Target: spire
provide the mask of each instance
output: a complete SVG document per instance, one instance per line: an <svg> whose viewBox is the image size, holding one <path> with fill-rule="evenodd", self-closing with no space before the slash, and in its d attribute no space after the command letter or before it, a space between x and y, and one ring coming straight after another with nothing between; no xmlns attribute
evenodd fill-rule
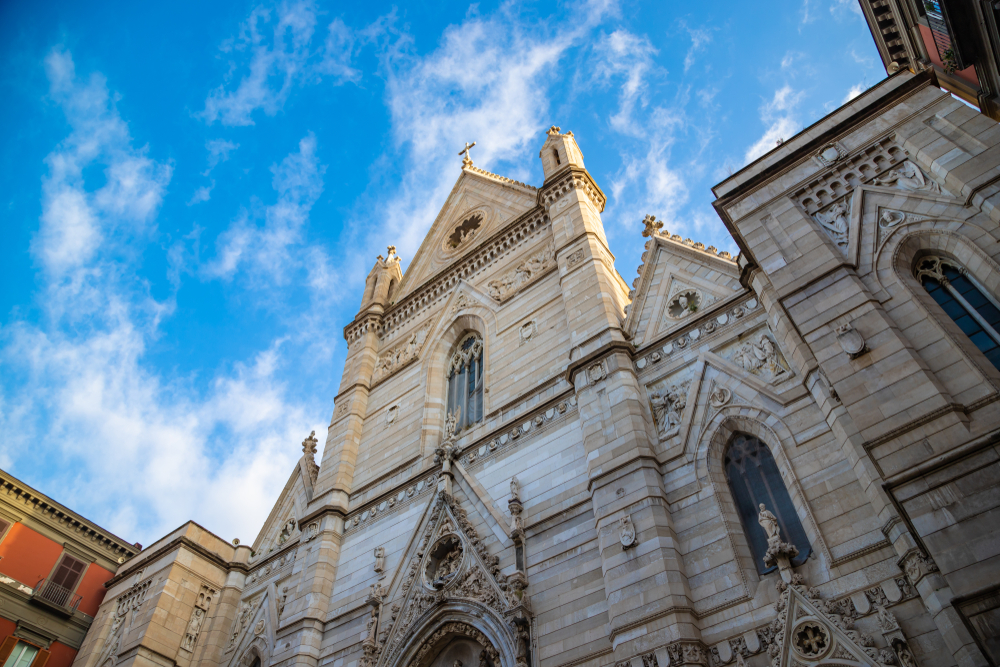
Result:
<svg viewBox="0 0 1000 667"><path fill-rule="evenodd" d="M539 157L542 159L544 176L546 180L571 165L580 168L585 168L582 152L576 142L573 133L569 131L563 134L559 126L552 126L546 133L547 137L540 151Z"/></svg>

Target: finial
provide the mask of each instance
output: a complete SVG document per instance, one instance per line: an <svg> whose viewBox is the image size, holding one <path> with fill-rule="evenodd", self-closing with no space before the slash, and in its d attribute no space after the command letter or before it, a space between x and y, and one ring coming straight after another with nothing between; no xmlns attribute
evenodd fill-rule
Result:
<svg viewBox="0 0 1000 667"><path fill-rule="evenodd" d="M471 144L467 142L465 144L465 148L457 155L464 156L463 161L463 166L472 166L473 162L471 158L471 148L475 146L477 142L473 141Z"/></svg>
<svg viewBox="0 0 1000 667"><path fill-rule="evenodd" d="M660 230L663 228L663 222L656 220L655 216L648 214L644 218L643 222L645 226L642 236L647 237L658 235Z"/></svg>
<svg viewBox="0 0 1000 667"><path fill-rule="evenodd" d="M548 135L558 134L561 132L561 128L558 126L553 125L550 128L547 132Z"/></svg>
<svg viewBox="0 0 1000 667"><path fill-rule="evenodd" d="M307 455L314 455L317 450L318 441L315 436L315 431L313 430L307 438L303 440L302 445L303 453Z"/></svg>

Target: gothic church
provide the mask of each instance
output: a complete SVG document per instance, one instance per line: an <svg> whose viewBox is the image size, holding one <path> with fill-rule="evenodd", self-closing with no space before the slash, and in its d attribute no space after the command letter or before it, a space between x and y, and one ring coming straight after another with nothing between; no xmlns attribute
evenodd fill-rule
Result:
<svg viewBox="0 0 1000 667"><path fill-rule="evenodd" d="M313 435L253 545L232 544L189 522L123 564L76 660L76 667L367 667L986 666L1000 659L1000 229L1000 127L938 89L929 75L900 71L716 186L715 207L741 250L737 258L668 232L652 215L645 218L646 251L631 286L619 274L601 222L606 196L587 170L577 137L552 126L539 147L545 181L536 187L481 170L467 156L456 183L405 274L392 246L370 271L357 317L343 329L349 350L321 462Z"/></svg>

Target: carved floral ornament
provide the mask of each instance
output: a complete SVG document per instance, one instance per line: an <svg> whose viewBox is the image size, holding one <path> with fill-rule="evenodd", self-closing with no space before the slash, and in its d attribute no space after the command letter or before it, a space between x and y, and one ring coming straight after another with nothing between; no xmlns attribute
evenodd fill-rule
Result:
<svg viewBox="0 0 1000 667"><path fill-rule="evenodd" d="M451 230L445 238L443 245L443 250L447 253L451 253L469 245L481 229L486 217L484 211L474 211L464 216L462 220Z"/></svg>

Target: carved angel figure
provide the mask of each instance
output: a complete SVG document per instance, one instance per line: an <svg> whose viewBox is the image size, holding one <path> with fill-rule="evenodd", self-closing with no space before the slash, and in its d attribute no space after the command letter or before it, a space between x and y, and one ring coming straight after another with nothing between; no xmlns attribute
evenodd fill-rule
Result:
<svg viewBox="0 0 1000 667"><path fill-rule="evenodd" d="M816 213L814 217L828 232L835 242L839 245L846 245L848 241L848 231L849 227L848 218L849 212L846 205L841 201L829 209L824 213Z"/></svg>
<svg viewBox="0 0 1000 667"><path fill-rule="evenodd" d="M936 182L926 179L921 169L908 160L875 181L877 185L892 186L902 190L940 192L940 188Z"/></svg>
<svg viewBox="0 0 1000 667"><path fill-rule="evenodd" d="M669 407L667 399L657 391L650 395L650 400L652 407L654 418L658 432L662 433L666 431L668 427L666 418L666 414Z"/></svg>

